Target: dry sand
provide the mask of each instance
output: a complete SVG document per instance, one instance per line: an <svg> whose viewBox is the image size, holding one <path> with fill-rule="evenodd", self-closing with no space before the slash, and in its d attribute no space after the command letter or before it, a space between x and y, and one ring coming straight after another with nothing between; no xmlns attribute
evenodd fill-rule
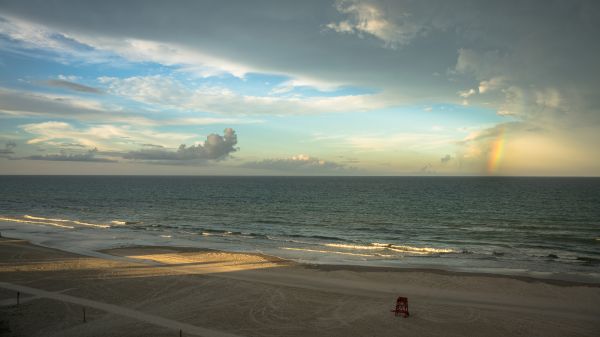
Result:
<svg viewBox="0 0 600 337"><path fill-rule="evenodd" d="M398 270L362 267L302 265L266 256L168 247L138 247L115 249L103 252L106 258L82 256L33 245L21 240L0 239L0 336L178 336L181 328L184 336L519 336L600 336L600 286L507 277L421 270ZM411 314L409 318L396 317L390 312L398 295L408 296ZM21 305L15 306L17 290L21 292ZM87 310L83 323L83 308Z"/></svg>

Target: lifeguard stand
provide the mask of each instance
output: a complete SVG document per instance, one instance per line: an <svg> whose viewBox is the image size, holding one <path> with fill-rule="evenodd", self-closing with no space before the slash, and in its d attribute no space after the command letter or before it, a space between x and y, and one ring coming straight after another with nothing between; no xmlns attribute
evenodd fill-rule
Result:
<svg viewBox="0 0 600 337"><path fill-rule="evenodd" d="M404 318L407 318L409 316L408 305L408 299L405 297L398 297L396 302L396 306L394 310L391 310L391 312L394 312L396 317L397 316L403 315Z"/></svg>

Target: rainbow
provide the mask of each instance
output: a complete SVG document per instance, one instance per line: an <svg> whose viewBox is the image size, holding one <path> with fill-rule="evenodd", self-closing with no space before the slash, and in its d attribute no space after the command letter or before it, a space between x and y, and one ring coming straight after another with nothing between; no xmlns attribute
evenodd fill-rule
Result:
<svg viewBox="0 0 600 337"><path fill-rule="evenodd" d="M487 170L488 174L494 174L497 170L503 156L505 140L505 133L504 128L500 128L500 130L495 140L492 142L487 165Z"/></svg>

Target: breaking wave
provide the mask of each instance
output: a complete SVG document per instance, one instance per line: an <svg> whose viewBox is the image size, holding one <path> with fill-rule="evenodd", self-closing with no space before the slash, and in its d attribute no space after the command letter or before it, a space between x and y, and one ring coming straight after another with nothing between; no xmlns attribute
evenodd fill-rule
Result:
<svg viewBox="0 0 600 337"><path fill-rule="evenodd" d="M455 253L455 251L451 249L442 248L422 247L418 247L403 245L398 245L383 243L372 243L369 245L338 244L336 243L328 243L323 246L338 248L357 250L387 250L395 252L419 255L444 254L451 253Z"/></svg>
<svg viewBox="0 0 600 337"><path fill-rule="evenodd" d="M98 224L89 223L85 222L81 222L76 220L63 219L47 218L28 215L24 215L23 218L27 219L47 221L56 222L70 223L85 226L95 227L102 228L110 228L110 225Z"/></svg>

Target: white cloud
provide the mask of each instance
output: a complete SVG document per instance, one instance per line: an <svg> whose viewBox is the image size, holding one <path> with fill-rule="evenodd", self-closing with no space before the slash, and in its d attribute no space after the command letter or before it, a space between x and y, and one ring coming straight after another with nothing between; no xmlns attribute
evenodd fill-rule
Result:
<svg viewBox="0 0 600 337"><path fill-rule="evenodd" d="M114 62L114 54L132 62L153 62L169 66L179 66L181 71L187 71L204 77L218 75L227 73L237 77L243 77L246 73L257 70L225 59L204 54L190 48L172 43L168 43L132 38L118 39L100 36L87 35L81 32L71 31L67 34L41 25L12 17L0 17L0 34L18 43L22 47L28 49L44 49L81 61L95 63ZM68 62L65 56L61 61Z"/></svg>
<svg viewBox="0 0 600 337"><path fill-rule="evenodd" d="M288 158L278 159L265 159L260 161L248 162L240 166L247 168L267 170L286 172L296 172L305 174L310 173L347 173L356 171L356 169L345 165L330 161L323 160L318 158L303 154L299 154Z"/></svg>
<svg viewBox="0 0 600 337"><path fill-rule="evenodd" d="M197 134L181 133L159 132L149 129L139 128L133 128L127 125L119 126L106 124L80 128L73 127L71 124L65 122L51 121L46 122L25 124L20 126L24 131L34 136L26 142L29 144L41 144L54 141L77 143L89 148L97 148L103 151L116 151L129 150L136 147L141 144L156 144L170 148L176 148L179 144L198 138Z"/></svg>
<svg viewBox="0 0 600 337"><path fill-rule="evenodd" d="M341 84L287 72L276 71L249 66L237 61L232 61L222 56L215 56L200 52L197 48L190 47L172 42L163 42L137 38L114 38L106 36L86 34L79 31L71 31L67 34L60 30L13 17L0 17L0 34L19 44L21 48L33 50L31 55L36 55L35 50L40 49L50 51L58 54L57 61L67 63L75 61L93 63L114 63L119 61L114 58L118 56L130 62L152 62L167 66L177 66L177 71L204 77L219 76L225 74L229 74L239 78L244 78L247 73L267 73L286 76L293 78L277 89L284 93L295 87L313 87L322 91L331 91L337 89ZM60 75L59 79L73 82L77 80L77 76L66 76ZM6 44L2 48L15 51L10 45Z"/></svg>
<svg viewBox="0 0 600 337"><path fill-rule="evenodd" d="M342 86L342 84L322 81L316 79L308 78L296 78L284 82L278 85L270 91L273 94L284 94L289 92L296 88L303 87L309 87L314 88L320 91L327 92L334 91Z"/></svg>
<svg viewBox="0 0 600 337"><path fill-rule="evenodd" d="M148 104L189 111L196 111L223 114L246 115L258 114L269 115L296 115L337 112L366 111L385 107L390 105L389 99L382 95L351 95L327 97L284 97L240 95L226 88L212 87L191 88L180 81L168 76L155 75L151 76L132 77L123 79L111 77L104 77L99 80L106 85L110 93Z"/></svg>
<svg viewBox="0 0 600 337"><path fill-rule="evenodd" d="M395 48L401 45L407 44L421 32L421 27L410 21L408 13L401 14L395 13L394 19L388 17L383 9L379 7L377 3L369 1L347 0L337 0L335 6L338 12L344 14L349 18L338 22L331 22L324 27L339 33L356 34L361 37L365 34L371 35L383 41L386 47Z"/></svg>
<svg viewBox="0 0 600 337"><path fill-rule="evenodd" d="M468 89L470 90L459 91L459 96L463 98L467 98L477 93L475 90L476 89Z"/></svg>
<svg viewBox="0 0 600 337"><path fill-rule="evenodd" d="M503 82L504 82L504 78L500 77L494 77L488 80L481 81L478 87L478 92L481 94L494 90L502 86Z"/></svg>
<svg viewBox="0 0 600 337"><path fill-rule="evenodd" d="M223 74L230 74L236 77L242 78L248 73L252 71L256 72L257 70L241 64L204 54L190 48L172 43L165 43L153 41L137 39L126 39L122 40L112 39L102 39L83 36L78 37L82 42L95 48L101 50L113 52L128 60L135 62L153 62L169 66L179 66L181 71L191 72L203 77L215 76Z"/></svg>
<svg viewBox="0 0 600 337"><path fill-rule="evenodd" d="M223 124L247 124L262 123L263 121L258 119L191 116L171 116L157 120L150 118L157 116L144 110L133 113L125 111L120 106L106 105L96 100L70 95L61 95L13 90L0 87L0 114L11 116L28 117L65 118L82 122L104 122L109 119L113 123L121 123L146 127L165 125L200 125ZM156 92L151 90L144 93L143 97L150 97Z"/></svg>

